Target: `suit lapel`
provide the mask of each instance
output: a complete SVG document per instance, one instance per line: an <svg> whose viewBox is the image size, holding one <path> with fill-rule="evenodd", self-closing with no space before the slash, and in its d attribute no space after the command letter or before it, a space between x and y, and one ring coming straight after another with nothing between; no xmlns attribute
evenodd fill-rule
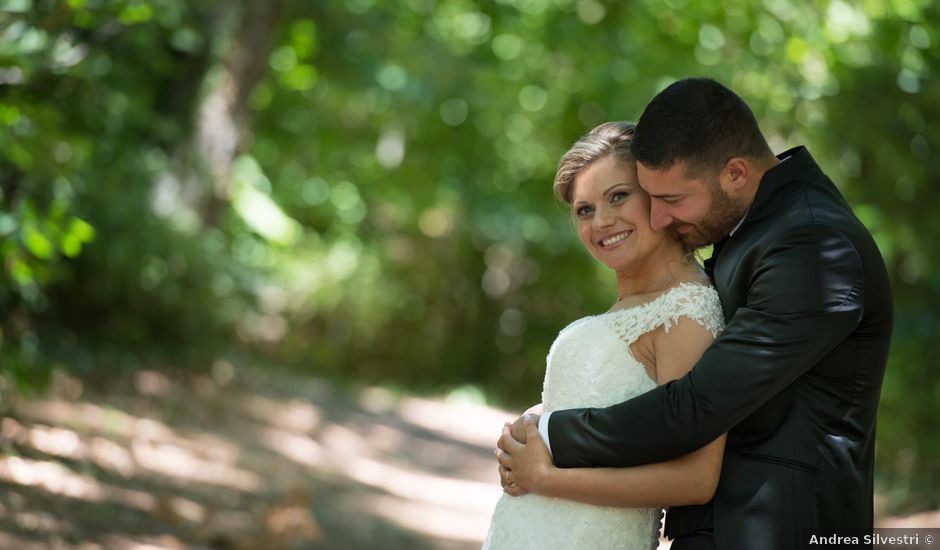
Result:
<svg viewBox="0 0 940 550"><path fill-rule="evenodd" d="M715 277L714 273L715 265L723 247L724 247L730 237L730 236L722 239L713 245L712 253L710 258L704 261L703 267L708 277L714 285L715 283Z"/></svg>

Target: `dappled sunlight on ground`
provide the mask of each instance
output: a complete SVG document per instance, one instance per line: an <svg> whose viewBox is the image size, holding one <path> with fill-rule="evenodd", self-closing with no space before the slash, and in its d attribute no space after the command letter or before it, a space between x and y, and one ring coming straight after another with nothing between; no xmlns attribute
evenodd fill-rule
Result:
<svg viewBox="0 0 940 550"><path fill-rule="evenodd" d="M480 405L460 402L453 404L437 400L410 398L402 401L396 411L405 421L435 433L453 438L471 445L493 448L505 421L514 419L519 413L512 414Z"/></svg>
<svg viewBox="0 0 940 550"><path fill-rule="evenodd" d="M488 506L484 514L474 513L479 511L471 510L461 510L449 507L382 496L371 500L367 504L369 511L405 527L430 536L445 539L454 539L474 543L472 547L479 547L481 539L489 524L489 514L493 505Z"/></svg>
<svg viewBox="0 0 940 550"><path fill-rule="evenodd" d="M217 377L181 375L174 378L152 370L98 384L60 376L47 395L18 403L0 420L0 443L5 454L0 460L0 548L393 548L478 548L500 491L492 449L501 426L512 414L477 405L396 396L381 388L342 392L320 380L243 369L220 381Z"/></svg>
<svg viewBox="0 0 940 550"><path fill-rule="evenodd" d="M478 549L500 490L492 450L503 422L516 415L462 399L431 399L397 395L380 387L346 391L321 380L289 373L224 367L208 375L178 374L172 377L150 369L96 383L59 375L47 395L16 403L0 421L0 548L165 549L193 548L258 549L299 548L324 549ZM940 525L940 515L934 512L905 518L884 518L885 527Z"/></svg>
<svg viewBox="0 0 940 550"><path fill-rule="evenodd" d="M130 490L100 482L92 477L76 473L58 462L34 460L13 456L4 459L0 465L0 479L19 485L40 488L54 494L87 501L98 501L109 500L126 507L150 511L154 506L153 496L143 492Z"/></svg>

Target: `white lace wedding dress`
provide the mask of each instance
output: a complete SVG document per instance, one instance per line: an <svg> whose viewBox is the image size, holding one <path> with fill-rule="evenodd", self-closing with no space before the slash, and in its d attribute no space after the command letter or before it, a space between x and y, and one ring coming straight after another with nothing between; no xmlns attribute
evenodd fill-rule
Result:
<svg viewBox="0 0 940 550"><path fill-rule="evenodd" d="M662 326L668 331L680 317L689 317L716 335L724 326L723 315L717 293L713 288L697 284L683 283L646 304L576 320L561 331L549 350L542 396L544 411L589 407L603 407L621 402L654 388L656 384L630 352L629 346L643 334ZM520 497L502 496L497 504L483 548L487 550L617 549L630 550L649 550L657 547L661 509L618 508L597 506L528 494Z"/></svg>

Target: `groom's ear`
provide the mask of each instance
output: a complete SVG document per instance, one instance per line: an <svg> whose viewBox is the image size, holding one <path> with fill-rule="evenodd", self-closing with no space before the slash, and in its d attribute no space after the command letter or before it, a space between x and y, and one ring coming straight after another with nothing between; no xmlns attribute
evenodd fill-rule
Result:
<svg viewBox="0 0 940 550"><path fill-rule="evenodd" d="M725 190L734 192L739 191L749 185L750 176L752 171L750 165L747 160L741 157L733 157L727 161L722 170L720 176L722 186Z"/></svg>

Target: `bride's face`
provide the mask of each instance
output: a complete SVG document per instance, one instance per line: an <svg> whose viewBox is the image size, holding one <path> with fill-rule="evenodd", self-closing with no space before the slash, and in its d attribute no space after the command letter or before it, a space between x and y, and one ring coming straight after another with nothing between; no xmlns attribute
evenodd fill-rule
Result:
<svg viewBox="0 0 940 550"><path fill-rule="evenodd" d="M664 243L664 235L660 232L654 232L650 226L650 198L639 185L633 168L618 161L615 157L608 155L594 162L577 175L574 181L572 196L572 210L576 218L579 236L582 242L592 256L612 269L619 271L632 269Z"/></svg>

